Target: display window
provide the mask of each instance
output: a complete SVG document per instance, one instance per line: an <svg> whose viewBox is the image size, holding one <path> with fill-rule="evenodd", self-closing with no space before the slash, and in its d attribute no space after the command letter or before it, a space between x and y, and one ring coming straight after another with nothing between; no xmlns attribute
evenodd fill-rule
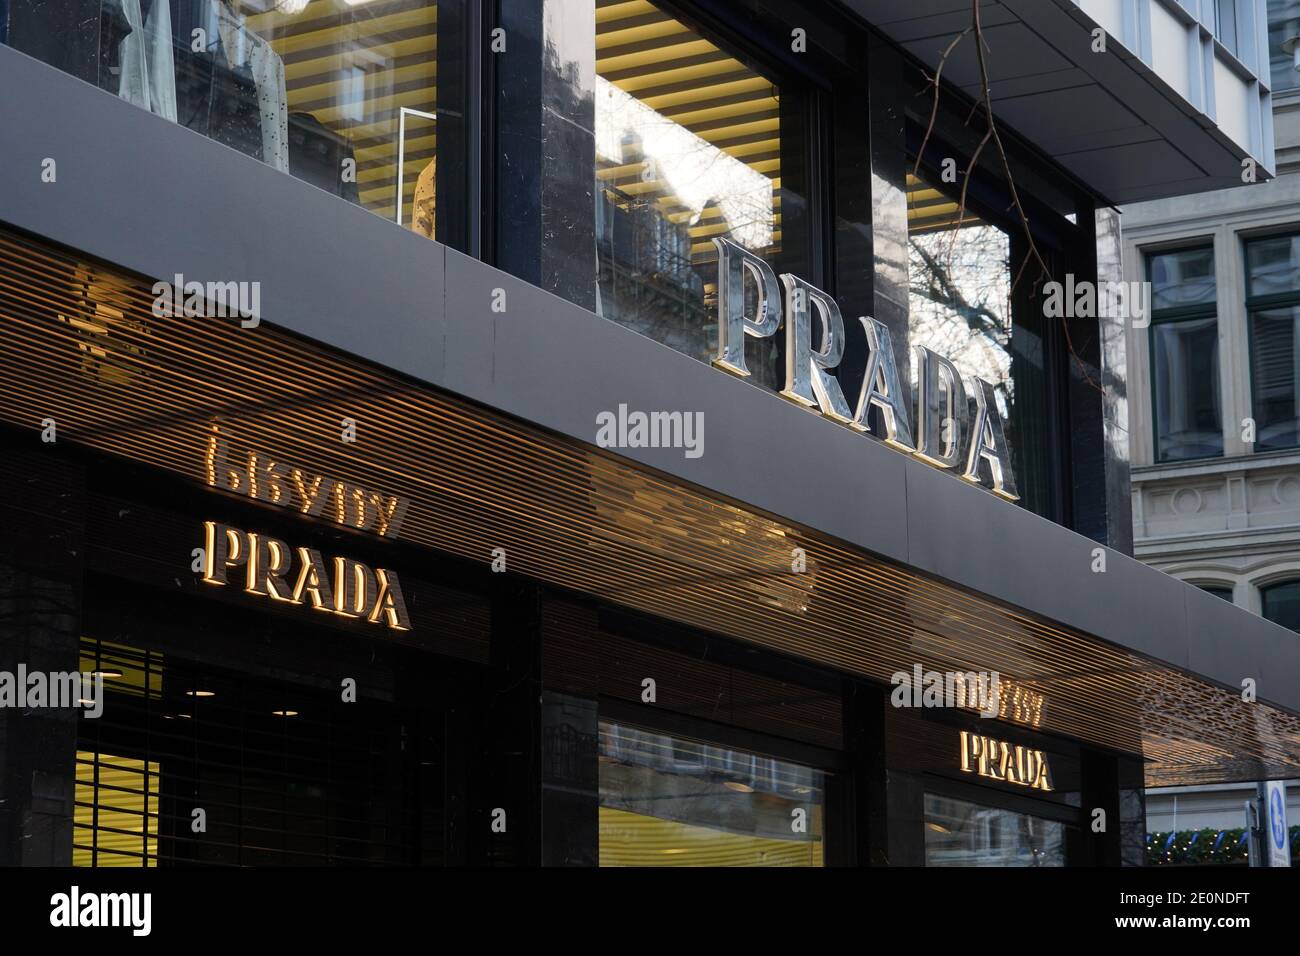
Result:
<svg viewBox="0 0 1300 956"><path fill-rule="evenodd" d="M654 866L813 867L824 866L826 774L816 769L775 758L622 724L601 721L599 743L599 861L601 866Z"/></svg>
<svg viewBox="0 0 1300 956"><path fill-rule="evenodd" d="M935 794L925 794L925 865L936 867L1062 867L1066 865L1067 824L993 806L987 806Z"/></svg>

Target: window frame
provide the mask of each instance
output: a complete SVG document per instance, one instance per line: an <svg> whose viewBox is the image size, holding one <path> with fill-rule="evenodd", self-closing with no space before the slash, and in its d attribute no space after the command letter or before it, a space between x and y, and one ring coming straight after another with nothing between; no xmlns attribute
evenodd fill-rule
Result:
<svg viewBox="0 0 1300 956"><path fill-rule="evenodd" d="M1221 332L1218 299L1220 277L1215 273L1215 302L1201 305L1177 307L1157 310L1152 299L1149 324L1146 330L1149 386L1148 391L1153 464L1160 465L1223 459L1226 455L1225 422L1221 410L1220 433L1221 449L1216 455L1181 458L1165 458L1161 456L1160 423L1156 393L1157 381L1156 368L1157 354L1155 330L1158 325L1201 320L1211 318L1215 320L1216 335ZM1152 266L1154 258L1178 252L1208 250L1216 267L1217 248L1213 237L1206 237L1206 241L1187 242L1172 246L1154 246L1140 249L1147 284L1153 286ZM1220 387L1222 386L1222 353L1219 357Z"/></svg>
<svg viewBox="0 0 1300 956"><path fill-rule="evenodd" d="M1258 441L1259 418L1258 414L1257 347L1254 319L1255 312L1292 307L1300 311L1300 285L1293 291L1256 296L1252 294L1249 261L1249 248L1251 244L1286 238L1300 238L1300 231L1290 230L1241 237L1240 257L1242 266L1243 285L1245 293L1243 304L1247 340L1248 370L1250 393L1250 415L1256 426L1256 441L1251 443L1249 453L1272 453L1300 449L1300 428L1297 428L1297 439L1293 444L1269 446L1261 448ZM1300 381L1293 385L1293 399L1297 407L1297 419L1300 420Z"/></svg>
<svg viewBox="0 0 1300 956"><path fill-rule="evenodd" d="M1292 630L1285 625L1268 617L1265 612L1268 593L1289 586L1295 586L1300 587L1300 575L1292 574L1268 580L1256 585L1259 598L1259 615L1277 626Z"/></svg>

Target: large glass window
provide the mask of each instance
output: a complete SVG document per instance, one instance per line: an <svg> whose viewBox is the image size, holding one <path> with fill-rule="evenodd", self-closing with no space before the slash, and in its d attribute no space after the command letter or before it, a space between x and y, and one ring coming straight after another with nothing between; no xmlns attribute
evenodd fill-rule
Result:
<svg viewBox="0 0 1300 956"><path fill-rule="evenodd" d="M721 46L649 3L596 0L596 86L595 90L596 226L600 313L647 336L704 361L712 360L717 346L714 318L717 272L713 237L726 237L771 262L777 270L794 272L812 280L791 241L804 205L782 168L783 104L789 92ZM747 341L748 363L757 384L781 388L779 338Z"/></svg>
<svg viewBox="0 0 1300 956"><path fill-rule="evenodd" d="M453 76L439 96L439 67L452 74L463 68L463 0L57 0L9 0L6 42L144 108L424 235L459 245L462 215L464 165L450 149L438 150L439 142L461 141L462 103L448 103L446 90L464 91ZM439 192L452 204L439 210Z"/></svg>
<svg viewBox="0 0 1300 956"><path fill-rule="evenodd" d="M1300 40L1300 0L1268 0L1268 43L1271 73L1271 88L1275 92L1293 89L1300 85L1300 73L1296 70L1300 62L1295 51L1296 45Z"/></svg>
<svg viewBox="0 0 1300 956"><path fill-rule="evenodd" d="M1152 323L1149 338L1151 357L1152 401L1157 461L1170 461L1211 457L1223 455L1223 438L1214 252L1212 246L1154 254L1148 257L1148 275L1152 290Z"/></svg>
<svg viewBox="0 0 1300 956"><path fill-rule="evenodd" d="M1300 581L1290 581L1263 588L1261 592L1262 606L1262 616L1271 621L1294 631L1300 632Z"/></svg>
<svg viewBox="0 0 1300 956"><path fill-rule="evenodd" d="M1300 360L1300 239L1299 235L1267 238L1248 242L1246 246L1248 311L1250 328L1253 413L1257 429L1255 446L1258 451L1300 446L1300 411L1296 408L1297 366Z"/></svg>
<svg viewBox="0 0 1300 956"><path fill-rule="evenodd" d="M820 771L781 760L619 724L601 722L599 730L599 863L604 866L823 866L825 775Z"/></svg>
<svg viewBox="0 0 1300 956"><path fill-rule="evenodd" d="M909 344L927 347L950 360L968 382L977 377L992 384L1011 454L1022 505L1042 515L1052 514L1048 480L1049 430L1042 328L1023 320L1040 321L1030 310L1017 309L1016 302L1031 283L1022 281L1017 291L1014 265L1021 257L1019 238L968 207L960 209L959 196L937 186L930 178L908 175L909 256Z"/></svg>
<svg viewBox="0 0 1300 956"><path fill-rule="evenodd" d="M925 797L925 843L926 867L985 866L1063 867L1066 863L1065 845L1067 828L1065 824L998 808L988 807L928 793Z"/></svg>

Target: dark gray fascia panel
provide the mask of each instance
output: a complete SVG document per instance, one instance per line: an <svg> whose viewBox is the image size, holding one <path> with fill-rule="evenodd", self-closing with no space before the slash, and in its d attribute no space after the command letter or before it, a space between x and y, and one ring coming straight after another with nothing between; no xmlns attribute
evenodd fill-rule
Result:
<svg viewBox="0 0 1300 956"><path fill-rule="evenodd" d="M1243 676L1257 677L1261 698L1300 713L1300 637L1109 549L1105 574L1091 572L1093 542L886 447L467 257L460 255L11 50L0 47L0 89L29 93L0 97L0 123L8 147L0 153L0 220L150 277L257 278L263 281L263 311L274 324L591 445L598 411L618 409L703 411L705 418L705 455L687 460L681 450L627 449L627 457L956 584L1237 689ZM58 183L41 183L42 158L58 160ZM506 312L491 311L492 289L506 292Z"/></svg>

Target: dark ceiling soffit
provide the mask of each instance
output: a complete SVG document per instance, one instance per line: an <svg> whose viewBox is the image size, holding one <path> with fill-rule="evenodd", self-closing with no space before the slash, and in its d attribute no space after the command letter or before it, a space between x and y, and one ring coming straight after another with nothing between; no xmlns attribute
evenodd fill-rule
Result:
<svg viewBox="0 0 1300 956"><path fill-rule="evenodd" d="M41 90L41 96L0 97L0 121L9 145L0 154L0 220L144 275L261 280L263 312L283 328L588 444L594 443L597 412L618 409L703 411L706 419L704 456L687 460L680 450L628 449L625 457L894 561L1233 689L1254 678L1261 699L1300 714L1300 642L1294 633L1225 603L1117 552L1107 552L1107 573L1090 573L1094 542L945 474L491 268L409 232L12 50L0 47L0 89ZM41 182L42 158L58 157L58 183ZM507 312L491 311L494 288L507 291Z"/></svg>
<svg viewBox="0 0 1300 956"><path fill-rule="evenodd" d="M1055 52L1134 112L1162 142L1201 172L1197 175L1175 181L1165 179L1143 184L1128 184L1087 160L1088 152L1055 154L1041 143L1065 120L1056 112L1048 110L1018 123L1016 132L1085 183L1088 190L1103 198L1106 204L1117 205L1240 186L1241 161L1249 155L1163 80L1133 52L1117 43L1103 55L1090 53L1090 37L1087 14L1066 0L1001 0L986 7L989 28L1020 22L1039 38L1038 48ZM916 38L900 38L898 25L911 19L874 22L871 17L878 8L878 0L840 0L847 9L896 43ZM942 24L956 34L969 23L968 3L960 3ZM937 44L933 56L921 59L931 70L936 66L944 44ZM1075 58L1061 52L1071 49L1089 50L1087 56ZM1273 178L1273 172L1260 165L1260 182Z"/></svg>

